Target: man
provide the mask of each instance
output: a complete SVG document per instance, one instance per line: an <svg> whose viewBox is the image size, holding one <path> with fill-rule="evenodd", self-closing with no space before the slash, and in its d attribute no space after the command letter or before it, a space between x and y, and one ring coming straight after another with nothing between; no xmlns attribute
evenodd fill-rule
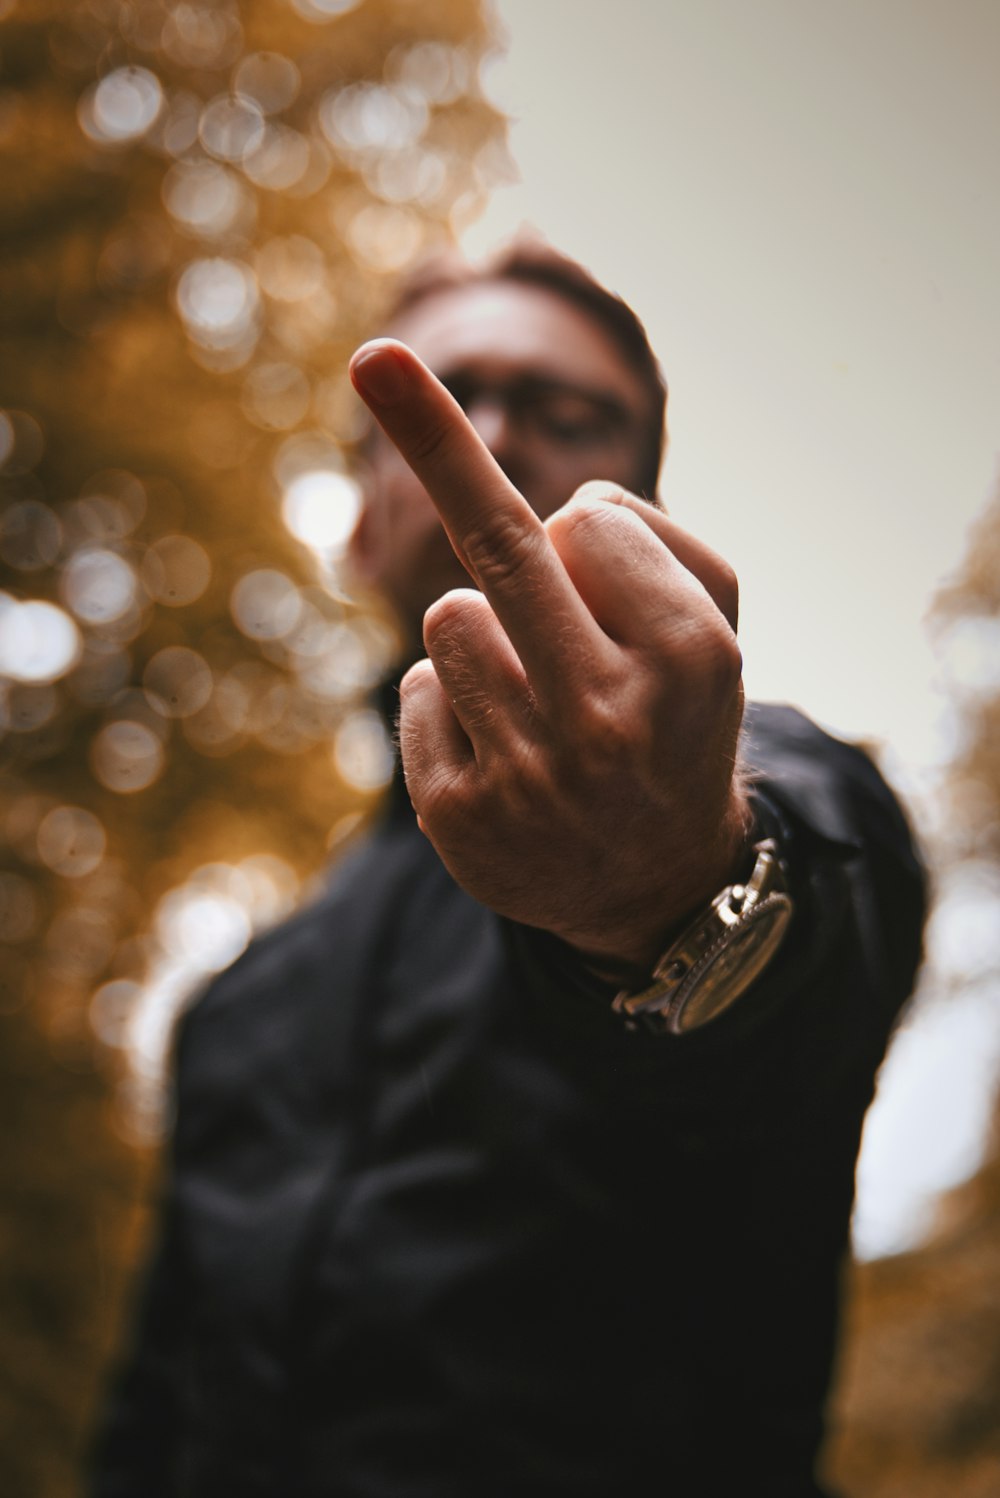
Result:
<svg viewBox="0 0 1000 1498"><path fill-rule="evenodd" d="M665 394L642 328L625 306L552 251L520 246L477 273L440 270L409 288L384 339L358 351L351 375L379 424L366 445L365 508L352 548L358 574L394 601L410 651L398 698L403 770L380 829L338 872L328 896L250 950L188 1013L177 1044L177 1116L170 1185L135 1356L112 1407L93 1491L101 1497L230 1493L405 1498L480 1495L811 1494L835 1337L838 1272L846 1242L860 1127L893 1018L909 990L920 944L921 878L901 814L868 760L784 708L742 710L734 580L725 563L641 496L656 490Z"/></svg>

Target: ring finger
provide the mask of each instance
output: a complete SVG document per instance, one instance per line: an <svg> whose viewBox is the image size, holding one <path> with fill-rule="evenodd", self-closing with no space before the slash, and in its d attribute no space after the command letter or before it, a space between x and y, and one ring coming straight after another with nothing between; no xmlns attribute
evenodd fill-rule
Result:
<svg viewBox="0 0 1000 1498"><path fill-rule="evenodd" d="M424 644L438 679L458 721L471 742L480 765L487 755L510 753L514 737L522 739L535 715L534 701L521 663L486 598L474 590L455 590L447 594L428 610L424 624Z"/></svg>

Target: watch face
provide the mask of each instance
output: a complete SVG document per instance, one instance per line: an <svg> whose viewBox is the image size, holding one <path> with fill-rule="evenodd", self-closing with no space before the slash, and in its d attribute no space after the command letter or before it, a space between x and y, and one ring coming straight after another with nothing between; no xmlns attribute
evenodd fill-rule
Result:
<svg viewBox="0 0 1000 1498"><path fill-rule="evenodd" d="M703 1026L720 1014L745 992L767 965L780 943L791 912L790 902L784 897L778 897L759 905L691 975L690 997L685 1001L683 988L677 995L671 1028L681 1033Z"/></svg>

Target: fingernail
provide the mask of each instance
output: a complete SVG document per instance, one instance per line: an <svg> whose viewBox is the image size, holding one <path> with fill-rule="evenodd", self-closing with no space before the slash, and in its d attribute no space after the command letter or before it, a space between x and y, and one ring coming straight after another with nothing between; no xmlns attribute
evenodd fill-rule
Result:
<svg viewBox="0 0 1000 1498"><path fill-rule="evenodd" d="M379 405L390 406L398 403L404 398L407 388L407 376L403 365L395 349L390 345L381 345L356 356L351 366L351 375L361 394L372 399Z"/></svg>

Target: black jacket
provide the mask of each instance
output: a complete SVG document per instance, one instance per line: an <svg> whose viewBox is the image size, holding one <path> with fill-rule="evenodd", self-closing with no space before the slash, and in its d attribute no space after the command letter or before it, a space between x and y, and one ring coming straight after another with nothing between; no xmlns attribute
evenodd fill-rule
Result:
<svg viewBox="0 0 1000 1498"><path fill-rule="evenodd" d="M345 1498L637 1498L641 1495L809 1495L836 1332L838 1275L846 1243L861 1122L894 1017L912 985L922 916L922 878L901 813L869 761L787 708L751 708L745 754L753 770L761 825L782 835L797 906L790 937L764 978L719 1020L678 1040L625 1031L609 1010L607 989L585 976L557 941L501 921L454 886L397 790L380 830L339 869L327 895L254 945L186 1014L176 1050L177 1121L163 1227L132 1359L113 1397L96 1464L93 1498L218 1498L222 1495Z"/></svg>

